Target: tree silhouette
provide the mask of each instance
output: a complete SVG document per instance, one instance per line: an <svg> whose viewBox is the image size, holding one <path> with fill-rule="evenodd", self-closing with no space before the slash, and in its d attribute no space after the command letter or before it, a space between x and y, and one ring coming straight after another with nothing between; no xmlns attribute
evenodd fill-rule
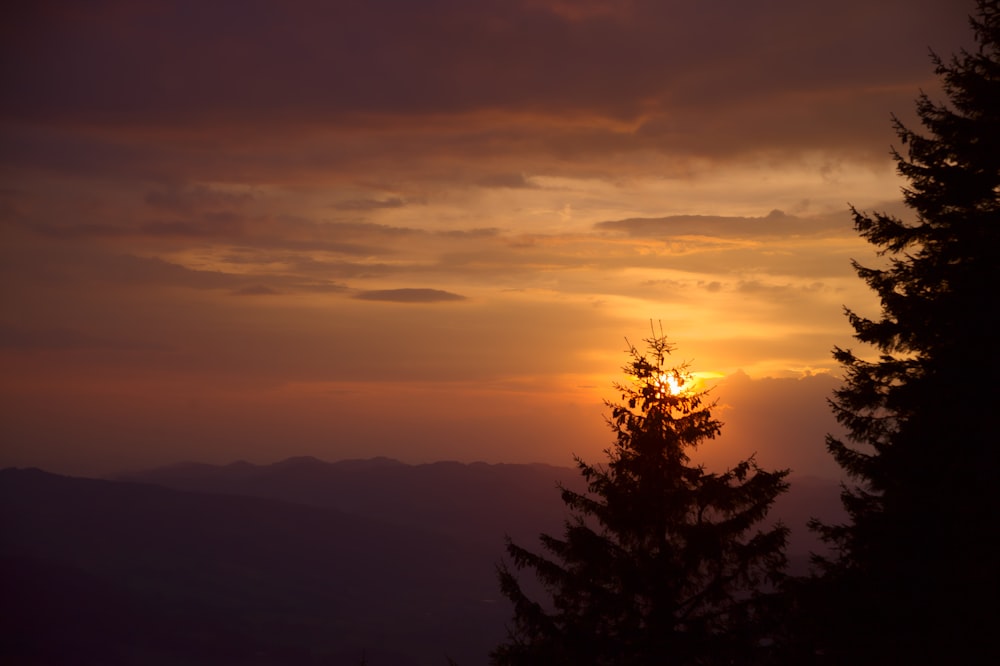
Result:
<svg viewBox="0 0 1000 666"><path fill-rule="evenodd" d="M543 534L539 539L550 557L534 553L508 541L507 552L516 569L531 569L549 598L544 604L531 600L514 573L505 563L499 566L500 589L515 605L508 640L492 652L494 664L696 664L751 663L754 655L766 651L761 641L766 635L764 607L774 598L760 590L781 580L787 529L780 525L755 530L777 495L786 490L785 471L765 472L750 458L721 474L711 473L690 463L688 451L719 433L722 424L713 417L704 392L683 390L686 367L664 369L664 362L672 347L662 334L648 339L646 355L629 344L630 363L623 369L633 378L631 385L614 385L622 394L623 404L610 403L609 425L618 436L606 466L593 466L576 459L589 491L583 494L563 489L561 497L571 512L562 539Z"/></svg>
<svg viewBox="0 0 1000 666"><path fill-rule="evenodd" d="M915 215L912 221L853 210L856 229L887 261L877 268L854 264L858 274L879 296L882 312L873 320L847 310L857 340L878 350L874 359L837 347L833 354L845 369L845 382L831 402L836 419L847 428L847 440L828 437L828 449L855 483L841 494L850 521L844 525L814 525L835 549L835 556L819 560L823 577L813 584L810 614L814 619L816 653L830 663L1000 663L996 643L1000 510L994 485L998 466L996 426L988 421L995 408L995 391L978 381L994 382L1000 370L996 340L996 307L1000 250L1000 15L997 0L980 0L972 23L978 46L975 52L962 51L947 62L931 54L949 103L937 104L921 93L915 105L926 134L915 133L894 118L894 126L907 154L893 153L899 173L909 180L903 200Z"/></svg>

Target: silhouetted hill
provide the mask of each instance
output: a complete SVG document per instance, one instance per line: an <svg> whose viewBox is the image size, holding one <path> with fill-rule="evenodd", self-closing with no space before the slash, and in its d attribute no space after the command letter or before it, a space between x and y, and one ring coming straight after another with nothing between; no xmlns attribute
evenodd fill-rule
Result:
<svg viewBox="0 0 1000 666"><path fill-rule="evenodd" d="M507 534L522 545L534 545L540 532L561 534L565 513L556 484L580 491L586 489L580 474L575 468L535 464L501 464L441 462L411 466L388 458L326 462L310 457L298 457L261 467L244 462L222 466L186 463L128 475L120 478L155 483L178 489L267 497L331 508L366 517L432 531L461 540L482 554L485 562L495 562L503 553L502 535ZM778 498L771 517L782 520L793 529L789 552L796 572L804 572L809 552L823 547L805 525L813 515L831 521L842 519L838 482L820 477L792 475L790 491Z"/></svg>
<svg viewBox="0 0 1000 666"><path fill-rule="evenodd" d="M583 481L577 469L539 464L500 464L444 462L410 465L386 458L325 462L309 457L295 457L274 464L258 466L243 462L220 466L186 463L118 477L122 480L154 483L181 490L265 497L329 508L364 517L436 532L479 547L488 555L486 566L500 558L505 533L517 540L534 540L540 531L560 532L565 513L556 484L583 490Z"/></svg>
<svg viewBox="0 0 1000 666"><path fill-rule="evenodd" d="M443 664L448 653L464 664L484 663L486 650L503 636L506 605L486 600L497 597L491 571L477 571L468 564L476 559L460 544L436 534L349 515L325 508L243 496L181 492L151 485L62 477L35 470L0 470L0 558L3 568L0 662L32 664L358 664L365 650L369 664Z"/></svg>
<svg viewBox="0 0 1000 666"><path fill-rule="evenodd" d="M580 490L584 482L576 469L543 465L497 465L445 462L414 466L383 458L328 463L312 458L293 458L267 466L240 462L222 466L185 463L129 475L129 480L105 481L57 476L36 470L0 470L0 607L0 658L27 664L359 664L363 649L370 665L444 664L446 653L465 666L485 664L488 650L502 638L511 610L498 593L494 565L503 555L503 534L510 534L519 544L535 549L539 532L561 534L564 511L556 483ZM792 491L779 499L774 515L794 528L791 558L801 571L814 540L803 525L812 514L834 519L839 513L836 484L825 479L792 478Z"/></svg>

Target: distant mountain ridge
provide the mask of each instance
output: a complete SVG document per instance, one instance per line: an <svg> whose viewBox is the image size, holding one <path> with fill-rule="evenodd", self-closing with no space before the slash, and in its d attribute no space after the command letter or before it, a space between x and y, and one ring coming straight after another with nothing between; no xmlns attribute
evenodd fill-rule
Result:
<svg viewBox="0 0 1000 666"><path fill-rule="evenodd" d="M540 531L560 531L565 515L558 488L559 484L580 491L585 485L577 469L540 464L512 464L464 463L446 461L414 465L383 457L327 462L303 455L266 465L255 465L241 461L225 465L185 463L119 476L115 480L153 483L180 490L264 497L335 509L373 519L420 528L492 548L492 562L501 557L504 534L517 539L535 539Z"/></svg>
<svg viewBox="0 0 1000 666"><path fill-rule="evenodd" d="M386 458L326 462L310 457L295 457L269 465L181 463L107 480L64 477L37 470L0 469L0 659L18 663L94 663L78 655L99 655L102 664L359 664L362 652L371 666L445 664L447 654L463 666L485 665L488 650L501 639L511 610L496 588L495 563L503 557L503 535L534 548L539 532L559 534L566 515L557 486L583 490L584 481L576 469L539 464L434 463L412 465ZM803 526L810 515L836 520L838 487L832 482L803 476L772 512L794 528L791 557L801 570L812 538Z"/></svg>
<svg viewBox="0 0 1000 666"><path fill-rule="evenodd" d="M538 463L521 464L444 461L412 465L384 457L326 462L310 456L297 456L264 466L241 461L223 465L184 463L114 477L120 480L154 483L181 490L228 493L271 498L336 509L370 518L423 528L493 548L494 561L502 555L502 538L505 534L520 542L535 543L540 532L560 534L566 510L560 499L559 486L580 492L586 488L578 469ZM803 571L810 552L823 547L805 525L812 516L832 522L845 518L839 499L839 483L830 479L792 474L790 491L779 497L770 515L792 528L789 553L796 570Z"/></svg>
<svg viewBox="0 0 1000 666"><path fill-rule="evenodd" d="M254 497L186 492L148 484L64 477L36 470L0 470L0 662L33 664L359 664L363 653L371 664L445 664L447 654L466 664L484 664L487 649L502 637L507 608L497 602L491 567L481 571L478 554L462 543L418 529L386 524L325 508Z"/></svg>

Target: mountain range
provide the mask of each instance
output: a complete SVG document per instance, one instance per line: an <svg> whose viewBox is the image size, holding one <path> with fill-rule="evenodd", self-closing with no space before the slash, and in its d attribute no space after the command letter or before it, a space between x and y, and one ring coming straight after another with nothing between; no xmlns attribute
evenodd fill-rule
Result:
<svg viewBox="0 0 1000 666"><path fill-rule="evenodd" d="M566 517L557 486L583 490L583 480L576 469L543 465L440 462L413 466L385 458L331 462L299 457L268 465L183 463L108 479L64 477L33 469L0 470L0 597L0 657L21 664L355 664L417 666L454 662L466 666L486 664L488 651L504 637L511 610L496 588L495 565L503 556L505 534L521 545L535 547L539 532L558 534ZM837 483L825 479L797 477L771 513L794 528L789 552L793 570L801 572L809 552L819 546L803 524L811 515L838 520Z"/></svg>

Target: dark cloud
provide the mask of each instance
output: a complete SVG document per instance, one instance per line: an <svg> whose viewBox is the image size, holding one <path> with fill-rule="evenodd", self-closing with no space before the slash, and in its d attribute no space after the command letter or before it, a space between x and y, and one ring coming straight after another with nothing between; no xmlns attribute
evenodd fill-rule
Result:
<svg viewBox="0 0 1000 666"><path fill-rule="evenodd" d="M366 211L390 208L399 208L405 206L406 202L399 198L393 198L378 200L373 199L355 200L350 200L339 202L333 206L336 210L355 211Z"/></svg>
<svg viewBox="0 0 1000 666"><path fill-rule="evenodd" d="M81 240L164 241L201 244L209 241L268 251L283 250L298 252L318 251L353 256L368 257L393 253L393 249L384 244L386 240L428 234L418 229L363 223L348 223L315 221L287 215L279 217L258 214L250 216L228 211L208 211L199 213L179 214L174 218L146 219L130 219L119 212L115 215L126 220L118 223L90 222L85 219L52 221L52 214L37 220L18 220L14 223L24 231L56 240L68 241ZM442 233L462 237L479 237L492 234L496 231L482 228Z"/></svg>
<svg viewBox="0 0 1000 666"><path fill-rule="evenodd" d="M233 272L218 270L197 270L157 257L146 257L74 241L79 239L70 238L63 242L52 242L39 246L24 244L19 253L0 256L0 275L4 276L8 284L16 283L19 291L29 294L33 288L57 286L79 294L91 291L108 291L116 289L135 290L164 287L175 287L198 290L215 290L244 295L263 295L271 293L337 293L347 291L347 287L333 280L377 274L377 266L336 262L311 262L297 254L274 252L254 256L255 250L245 248L247 253L230 253L220 256L220 261L238 266ZM288 262L289 272L263 275L245 266L273 262Z"/></svg>
<svg viewBox="0 0 1000 666"><path fill-rule="evenodd" d="M399 289L361 291L354 295L354 299L374 301L382 301L402 303L425 303L448 302L466 300L465 296L441 290L425 288L403 288Z"/></svg>
<svg viewBox="0 0 1000 666"><path fill-rule="evenodd" d="M631 237L648 238L659 238L681 236L704 236L734 238L769 236L809 235L830 232L844 233L845 225L844 220L836 216L826 216L802 218L786 214L779 210L774 210L765 217L732 217L693 215L686 215L657 218L637 218L600 222L595 225L596 230L622 232Z"/></svg>
<svg viewBox="0 0 1000 666"><path fill-rule="evenodd" d="M90 153L49 131L35 136L29 150L35 159L69 163L103 152L119 164L140 147L124 134L126 127L186 127L185 132L163 135L176 151L191 147L191 136L212 137L197 150L208 160L217 159L220 140L245 146L282 138L293 127L325 126L363 134L375 129L387 139L383 149L399 161L417 148L399 143L399 133L437 129L422 150L455 153L461 141L441 139L472 129L463 141L494 154L534 146L550 154L586 150L596 153L641 148L715 154L786 145L839 148L847 141L867 149L873 137L884 137L887 110L906 113L917 88L929 82L926 48L932 45L946 54L969 41L965 16L973 3L903 1L816 3L776 0L768 3L634 1L626 4L486 1L476 2L385 0L362 3L289 2L285 3L200 2L142 3L128 8L115 1L88 3L86 13L69 0L28 5L4 22L1 59L6 89L2 115L11 120L121 128L117 140L89 133ZM334 150L305 156L331 160L353 152L349 135ZM501 128L512 126L497 111L528 121L509 141ZM25 139L20 130L5 137L14 154ZM152 200L170 205L170 194L157 194ZM559 120L534 126L532 116ZM271 128L267 134L250 130L263 123ZM596 118L625 124L614 128Z"/></svg>
<svg viewBox="0 0 1000 666"><path fill-rule="evenodd" d="M500 233L500 230L496 228L478 228L474 229L450 230L435 232L434 236L444 237L454 239L484 239L497 237Z"/></svg>
<svg viewBox="0 0 1000 666"><path fill-rule="evenodd" d="M173 286L200 289L238 289L246 279L241 276L217 271L191 269L163 259L118 252L83 243L60 242L47 244L41 247L24 244L19 252L0 257L0 270L7 273L10 279L16 279L21 289L30 285L57 285L70 288L77 292L94 290L95 284L142 288L154 285Z"/></svg>
<svg viewBox="0 0 1000 666"><path fill-rule="evenodd" d="M482 176L474 182L481 187L494 188L521 189L538 187L526 178L524 174L520 173L493 173Z"/></svg>
<svg viewBox="0 0 1000 666"><path fill-rule="evenodd" d="M199 289L225 288L240 282L242 277L218 271L194 270L156 257L150 258L124 254L118 255L105 254L92 256L88 261L77 265L81 269L81 277L86 276L123 285L138 284L155 284L181 286Z"/></svg>

